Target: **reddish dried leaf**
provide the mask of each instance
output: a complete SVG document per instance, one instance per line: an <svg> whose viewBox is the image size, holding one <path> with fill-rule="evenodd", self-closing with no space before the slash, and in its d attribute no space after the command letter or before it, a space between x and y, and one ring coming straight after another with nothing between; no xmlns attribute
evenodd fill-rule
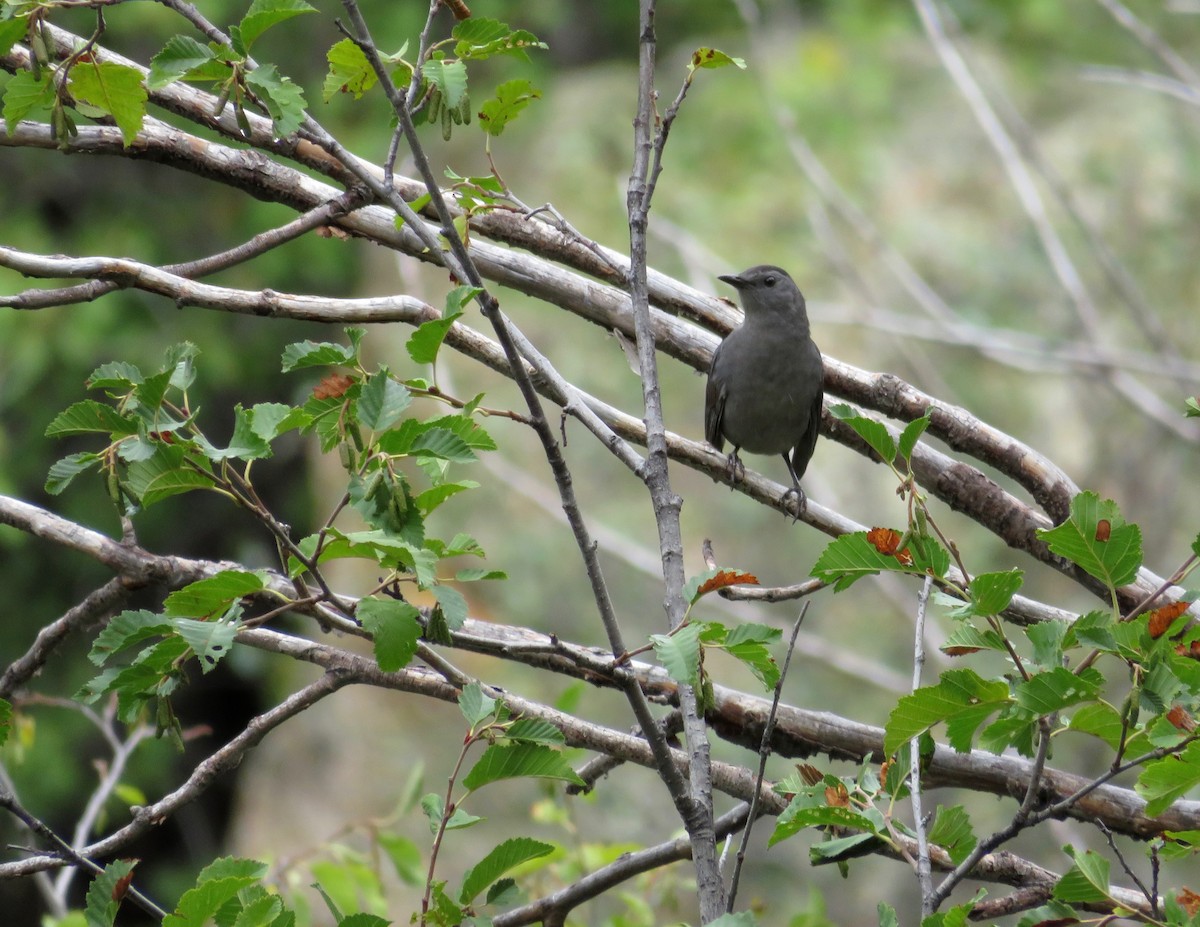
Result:
<svg viewBox="0 0 1200 927"><path fill-rule="evenodd" d="M840 783L835 787L831 786L825 789L825 796L828 805L835 807L849 807L849 799L848 792L844 784Z"/></svg>
<svg viewBox="0 0 1200 927"><path fill-rule="evenodd" d="M1169 722L1179 730L1189 733L1193 732L1197 728L1197 723L1193 716L1184 708L1180 705L1176 704L1167 712L1166 716Z"/></svg>
<svg viewBox="0 0 1200 927"><path fill-rule="evenodd" d="M321 380L313 390L313 398L318 400L342 396L355 382L353 378L345 374L330 374Z"/></svg>
<svg viewBox="0 0 1200 927"><path fill-rule="evenodd" d="M1152 638L1157 639L1165 633L1173 621L1189 607L1189 602L1177 602L1166 605L1154 610L1149 613L1149 632Z"/></svg>
<svg viewBox="0 0 1200 927"><path fill-rule="evenodd" d="M1065 925L1073 925L1082 923L1079 919L1072 917L1065 917L1045 920L1037 922L1033 927L1065 927Z"/></svg>
<svg viewBox="0 0 1200 927"><path fill-rule="evenodd" d="M796 768L800 775L807 785L812 786L821 781L823 777L821 771L811 764L797 764Z"/></svg>
<svg viewBox="0 0 1200 927"><path fill-rule="evenodd" d="M866 534L867 540L881 553L887 555L896 555L902 535L894 529L881 527L872 527Z"/></svg>
<svg viewBox="0 0 1200 927"><path fill-rule="evenodd" d="M151 431L147 433L151 440L157 440L167 444L173 444L175 441L174 435L170 432Z"/></svg>
<svg viewBox="0 0 1200 927"><path fill-rule="evenodd" d="M699 586L697 594L701 596L721 588L732 585L745 584L759 585L759 580L752 574L736 570L722 570Z"/></svg>
<svg viewBox="0 0 1200 927"><path fill-rule="evenodd" d="M1175 899L1185 910L1190 917L1194 917L1200 910L1200 895L1187 888L1183 888L1180 893Z"/></svg>
<svg viewBox="0 0 1200 927"><path fill-rule="evenodd" d="M978 652L983 648L961 645L949 646L940 648L942 652L948 656L954 657L968 655Z"/></svg>
<svg viewBox="0 0 1200 927"><path fill-rule="evenodd" d="M1200 660L1200 641L1194 641L1189 645L1179 645L1174 649L1178 655L1195 659Z"/></svg>
<svg viewBox="0 0 1200 927"><path fill-rule="evenodd" d="M132 882L134 873L132 869L119 879L114 885L112 892L112 900L118 902L124 898Z"/></svg>
<svg viewBox="0 0 1200 927"><path fill-rule="evenodd" d="M457 20L461 21L470 18L472 13L468 6L461 0L442 0L444 6L450 9Z"/></svg>
<svg viewBox="0 0 1200 927"><path fill-rule="evenodd" d="M1106 542L1110 539L1111 533L1111 523L1109 519L1099 519L1096 526L1095 539L1098 542Z"/></svg>
<svg viewBox="0 0 1200 927"><path fill-rule="evenodd" d="M883 762L880 767L879 778L880 782L886 782L888 773L893 760L889 759Z"/></svg>

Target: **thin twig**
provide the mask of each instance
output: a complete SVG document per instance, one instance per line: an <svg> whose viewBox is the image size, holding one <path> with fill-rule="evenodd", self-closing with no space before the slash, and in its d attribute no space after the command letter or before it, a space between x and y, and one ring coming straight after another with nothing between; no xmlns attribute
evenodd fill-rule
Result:
<svg viewBox="0 0 1200 927"><path fill-rule="evenodd" d="M932 872L922 793L920 737L916 737L910 743L910 794L918 851L916 873L921 896L922 918L929 917L936 909L932 879ZM914 639L913 680L913 692L920 688L925 661L924 628L928 600L932 587L932 576L927 575L918 594Z"/></svg>
<svg viewBox="0 0 1200 927"><path fill-rule="evenodd" d="M771 705L763 730L759 751L759 761L753 794L750 804L746 826L740 839L728 890L726 912L732 914L740 879L753 826L759 814L760 794L764 783L767 760L771 753L771 743L783 687L794 651L799 631L804 620L810 603L805 601L793 626L780 674L775 685Z"/></svg>

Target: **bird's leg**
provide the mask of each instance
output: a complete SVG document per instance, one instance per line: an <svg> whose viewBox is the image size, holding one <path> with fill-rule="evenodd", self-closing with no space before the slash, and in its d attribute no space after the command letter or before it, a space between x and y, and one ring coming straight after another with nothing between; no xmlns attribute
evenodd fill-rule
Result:
<svg viewBox="0 0 1200 927"><path fill-rule="evenodd" d="M733 484L744 480L745 476L745 468L739 457L739 448L735 446L727 458L728 468L728 474L731 485L731 492L734 488Z"/></svg>
<svg viewBox="0 0 1200 927"><path fill-rule="evenodd" d="M788 488L782 496L780 501L787 507L791 507L788 501L790 496L796 496L796 504L792 516L794 524L807 507L807 499L806 495L801 487L792 462L786 451L782 456L785 461L792 483L792 487Z"/></svg>

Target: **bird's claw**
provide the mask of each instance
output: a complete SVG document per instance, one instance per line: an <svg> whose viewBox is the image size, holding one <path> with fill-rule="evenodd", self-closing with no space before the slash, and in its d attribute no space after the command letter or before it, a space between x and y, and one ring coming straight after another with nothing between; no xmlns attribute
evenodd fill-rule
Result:
<svg viewBox="0 0 1200 927"><path fill-rule="evenodd" d="M728 474L731 485L731 492L734 488L733 483L744 481L745 477L745 468L736 451L727 456Z"/></svg>
<svg viewBox="0 0 1200 927"><path fill-rule="evenodd" d="M790 510L792 517L793 523L796 523L801 515L807 510L807 497L803 490L798 487L789 487L781 497L780 500L785 509L785 515ZM790 501L789 497L795 497L796 501L794 509Z"/></svg>

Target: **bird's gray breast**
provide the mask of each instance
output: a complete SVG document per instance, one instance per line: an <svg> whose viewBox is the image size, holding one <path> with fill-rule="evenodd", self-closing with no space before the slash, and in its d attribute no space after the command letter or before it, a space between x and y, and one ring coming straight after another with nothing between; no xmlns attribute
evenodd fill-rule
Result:
<svg viewBox="0 0 1200 927"><path fill-rule="evenodd" d="M721 432L733 445L752 453L777 454L786 452L795 446L808 427L814 396L821 387L823 375L820 353L806 331L789 331L787 326L757 327L748 322L728 336L720 347L713 364L711 376L716 386L726 394L721 424Z"/></svg>

